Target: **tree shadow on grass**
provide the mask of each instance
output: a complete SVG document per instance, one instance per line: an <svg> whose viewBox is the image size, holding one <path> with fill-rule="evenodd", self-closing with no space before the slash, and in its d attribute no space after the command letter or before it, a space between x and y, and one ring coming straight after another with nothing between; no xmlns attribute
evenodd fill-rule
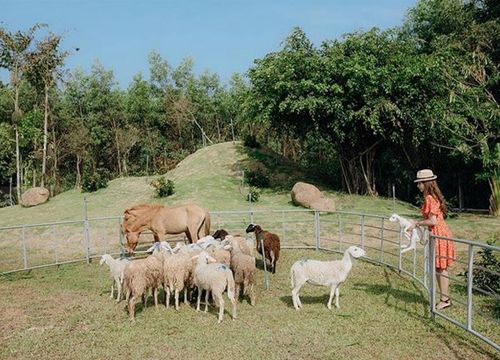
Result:
<svg viewBox="0 0 500 360"><path fill-rule="evenodd" d="M275 191L290 191L297 181L304 181L315 184L321 187L327 187L315 173L308 170L292 160L288 159L266 147L254 148L243 146L238 147L238 152L246 156L246 160L241 160L234 164L232 171L240 171L244 169L256 169L269 178L269 188Z"/></svg>
<svg viewBox="0 0 500 360"><path fill-rule="evenodd" d="M406 280L411 282L415 292L399 289L392 284L390 274L390 272L399 276L397 271L393 269L384 268L385 284L354 283L354 290L363 291L374 296L386 294L384 303L389 307L405 313L409 316L423 323L428 327L434 330L435 335L439 338L454 355L455 359L467 359L468 357L460 353L457 343L471 348L475 351L484 355L494 358L493 353L476 343L471 341L470 335L468 339L466 333L459 328L448 328L435 321L432 320L429 309L429 304L427 298L427 291L410 279ZM406 306L411 304L422 305L422 313L416 312ZM401 307L401 303L406 304Z"/></svg>

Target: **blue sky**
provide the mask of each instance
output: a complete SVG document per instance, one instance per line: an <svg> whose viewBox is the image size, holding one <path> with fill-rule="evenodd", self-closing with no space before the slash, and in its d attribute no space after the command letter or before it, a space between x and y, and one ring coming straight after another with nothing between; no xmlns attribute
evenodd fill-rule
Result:
<svg viewBox="0 0 500 360"><path fill-rule="evenodd" d="M47 23L51 31L64 35L64 48L69 49L77 47L81 50L72 54L66 61L66 68L73 69L79 67L88 73L92 64L98 59L106 69L111 69L122 87L127 87L134 75L140 72L147 78L149 74L147 56L150 51L155 50L175 68L186 56L194 60L194 72L198 74L207 69L220 75L222 81L227 81L234 72L244 73L252 64L254 60L280 48L280 43L296 25L301 27L316 46L324 40L338 38L345 33L377 27L384 29L402 24L408 9L416 5L416 0L287 0L231 0L207 0L203 1L185 0L172 1L162 0L0 0L0 25L11 31L27 29L37 22ZM7 80L6 71L0 70L0 79Z"/></svg>

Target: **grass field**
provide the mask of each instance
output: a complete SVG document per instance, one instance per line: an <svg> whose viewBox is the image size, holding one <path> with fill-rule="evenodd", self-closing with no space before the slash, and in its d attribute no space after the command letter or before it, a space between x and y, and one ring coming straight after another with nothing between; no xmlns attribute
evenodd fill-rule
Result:
<svg viewBox="0 0 500 360"><path fill-rule="evenodd" d="M253 308L245 300L238 306L238 319L232 322L227 311L224 322L218 326L215 308L207 314L197 314L192 306L184 306L177 312L171 309L137 306L137 320L135 324L129 323L124 303L117 305L109 297L108 268L98 266L97 261L34 270L0 277L0 359L112 359L116 358L143 359L183 358L188 359L330 359L334 358L377 359L483 359L500 358L494 349L472 335L442 320L431 321L425 290L417 283L387 268L359 260L345 285L340 289L340 309L326 310L327 290L305 285L301 293L304 308L297 313L291 305L289 270L295 260L306 257L320 259L337 258L341 255L305 250L284 250L276 275L270 275L271 290L263 290L263 271L258 271L258 302ZM246 202L240 187L240 169L249 161L254 161L240 144L224 143L205 148L188 157L166 176L176 181L176 194L166 199L155 198L150 182L154 177L135 177L112 180L108 187L91 194L70 191L59 195L43 205L27 209L16 206L0 209L1 226L41 223L65 220L83 220L83 196L88 198L88 214L90 218L121 215L124 209L140 202L171 204L193 201L213 211L247 209L251 206ZM389 199L346 195L326 190L327 194L336 200L338 210L388 216L394 211L404 216L418 218L418 208L406 203ZM56 231L49 227L29 231L29 246L43 250L43 256L53 258L72 247L72 240L80 244L83 235L78 225L69 225ZM500 238L500 220L488 216L461 214L447 221L456 237L481 241ZM299 209L291 204L289 191L275 188L263 191L259 202L251 205L252 209ZM92 234L92 246L99 251L106 251L116 245L118 234L115 224L103 222ZM19 240L16 232L0 232L0 261L18 254L20 247L9 245ZM307 178L306 174L281 163L275 167L289 183ZM286 234L312 234L311 229L292 216L287 216ZM269 226L278 219L264 214L255 219ZM233 229L242 232L247 220L236 217ZM477 327L489 335L500 332L479 322ZM326 226L322 238L336 232L334 215L330 231ZM447 310L451 314L458 314L459 306ZM356 226L344 225L346 230L356 230ZM456 293L463 296L463 289L453 288ZM213 228L218 221L214 215Z"/></svg>
<svg viewBox="0 0 500 360"><path fill-rule="evenodd" d="M145 310L138 303L136 323L129 323L124 303L117 304L109 298L109 281L107 268L92 264L68 265L4 277L0 283L2 317L0 359L112 359L116 358L137 359L167 359L174 358L197 359L330 359L334 358L377 359L485 359L498 358L493 349L477 339L452 325L439 320L430 321L425 291L420 286L386 268L359 261L355 265L350 277L340 291L340 309L328 310L325 305L327 300L327 289L305 285L300 296L305 307L299 311L292 309L288 270L293 262L303 257L325 259L340 256L312 251L285 250L276 275L270 275L270 290L263 289L263 271L258 272L258 291L257 306L251 307L245 298L238 306L238 318L232 321L227 310L222 324L218 325L215 308L211 307L209 313L196 313L194 307L184 305L177 311L160 306L156 310L151 302Z"/></svg>

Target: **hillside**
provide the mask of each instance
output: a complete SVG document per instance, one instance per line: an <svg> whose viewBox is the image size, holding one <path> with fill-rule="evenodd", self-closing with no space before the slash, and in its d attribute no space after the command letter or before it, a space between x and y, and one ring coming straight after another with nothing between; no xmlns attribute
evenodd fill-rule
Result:
<svg viewBox="0 0 500 360"><path fill-rule="evenodd" d="M138 203L147 203L151 202L169 205L190 202L194 202L212 211L227 210L260 209L296 209L290 200L290 191L295 181L315 182L307 173L301 170L294 164L269 151L248 149L240 143L226 142L203 148L185 158L177 167L165 175L175 183L175 194L167 198L158 198L149 184L156 176L119 178L110 181L108 187L93 193L83 193L73 190L59 194L43 205L31 208L23 208L19 206L0 208L0 226L43 223L70 220L82 220L84 212L84 197L88 200L88 217L120 216L124 209ZM336 199L338 210L385 215L389 215L394 211L402 215L418 217L418 209L407 203L385 198L351 195L334 192L316 183L325 192ZM464 214L449 220L456 236L484 241L493 237L500 238L500 222L488 216L468 215ZM242 194L247 189L241 189L241 170L253 164L265 169L272 177L272 187L262 191L259 201L250 205Z"/></svg>

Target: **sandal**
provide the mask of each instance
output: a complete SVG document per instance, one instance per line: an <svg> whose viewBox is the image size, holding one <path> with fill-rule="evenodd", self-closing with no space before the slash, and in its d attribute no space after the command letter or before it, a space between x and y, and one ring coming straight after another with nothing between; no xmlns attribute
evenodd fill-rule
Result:
<svg viewBox="0 0 500 360"><path fill-rule="evenodd" d="M445 299L447 300L440 299L440 302L436 305L436 309L438 310L442 310L452 306L452 303L450 298Z"/></svg>

